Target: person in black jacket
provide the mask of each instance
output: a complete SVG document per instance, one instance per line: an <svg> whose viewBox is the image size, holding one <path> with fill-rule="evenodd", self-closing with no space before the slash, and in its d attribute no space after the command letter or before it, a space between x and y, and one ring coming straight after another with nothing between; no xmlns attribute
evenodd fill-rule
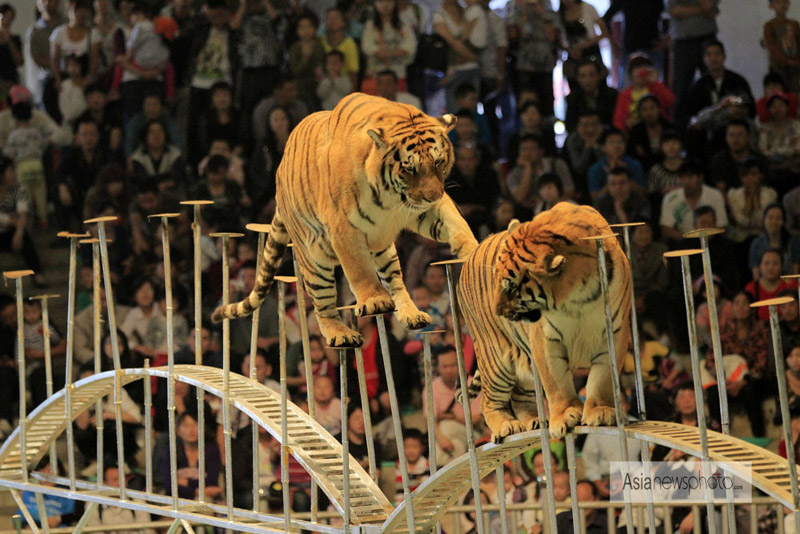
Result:
<svg viewBox="0 0 800 534"><path fill-rule="evenodd" d="M577 76L578 83L566 98L567 107L565 124L568 132L573 132L577 126L579 117L587 111L596 111L604 125L611 125L613 121L613 116L617 100L617 91L607 86L602 79L600 69L597 63L587 60L578 65Z"/></svg>

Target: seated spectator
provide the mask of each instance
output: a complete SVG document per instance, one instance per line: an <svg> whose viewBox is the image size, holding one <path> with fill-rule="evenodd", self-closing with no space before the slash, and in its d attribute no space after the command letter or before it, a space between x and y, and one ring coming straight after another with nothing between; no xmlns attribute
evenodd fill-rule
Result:
<svg viewBox="0 0 800 534"><path fill-rule="evenodd" d="M244 160L237 153L233 151L230 142L227 138L212 138L208 154L200 161L197 167L197 175L201 176L205 174L208 161L211 156L220 155L226 158L230 163L228 170L228 177L233 180L242 187L246 187L245 178Z"/></svg>
<svg viewBox="0 0 800 534"><path fill-rule="evenodd" d="M736 245L723 233L708 236L708 247L711 257L712 271L721 278L721 282L726 290L740 287L740 270L736 255ZM698 206L694 211L694 220L693 229L711 229L719 227L717 211L710 205ZM693 281L703 276L702 257L697 255L690 258L690 268ZM685 249L696 248L698 244L697 238L684 238L676 244L677 249ZM673 270L674 280L679 280L681 274ZM679 268L679 261L671 264L674 268Z"/></svg>
<svg viewBox="0 0 800 534"><path fill-rule="evenodd" d="M418 488L430 475L430 469L428 460L425 455L426 445L427 445L425 437L420 431L414 428L409 428L403 430L403 441L407 464L409 490L412 492ZM398 460L396 467L396 475L395 486L397 489L394 499L399 504L404 498L400 461Z"/></svg>
<svg viewBox="0 0 800 534"><path fill-rule="evenodd" d="M769 72L764 76L763 81L764 94L756 103L757 118L762 125L771 120L771 116L767 107L767 103L769 99L773 94L780 93L784 94L789 101L789 107L788 116L792 118L797 118L798 106L798 98L796 93L790 92L783 78L774 72Z"/></svg>
<svg viewBox="0 0 800 534"><path fill-rule="evenodd" d="M145 525L151 522L150 514L141 510L136 510L99 504L95 507L89 515L86 524L88 526L101 526L110 527L116 525L123 525L136 524ZM116 463L107 459L103 465L103 485L118 489L121 472ZM156 530L149 528L143 528L136 530L129 530L130 534L156 534ZM125 476L123 471L122 476Z"/></svg>
<svg viewBox="0 0 800 534"><path fill-rule="evenodd" d="M144 357L152 358L156 356L155 347L148 346L148 331L152 321L163 315L155 298L158 290L153 280L144 276L132 285L133 301L133 305L124 322L119 323L120 328L130 340L132 350Z"/></svg>
<svg viewBox="0 0 800 534"><path fill-rule="evenodd" d="M763 184L764 174L756 160L748 160L740 166L740 179L742 183L742 187L729 190L727 194L728 204L731 217L730 238L744 247L743 254L746 255L752 239L760 234L762 230L765 208L777 201L777 192L772 188Z"/></svg>
<svg viewBox="0 0 800 534"><path fill-rule="evenodd" d="M749 116L752 110L753 103L748 97L736 96L728 96L711 106L700 111L697 116L693 118L687 133L687 143L690 152L700 156L709 153L714 153L725 148L726 142L727 127L734 121L742 121L748 125L750 134L747 142L755 149L758 145L758 128L753 119Z"/></svg>
<svg viewBox="0 0 800 534"><path fill-rule="evenodd" d="M75 120L81 116L87 108L87 104L84 93L85 88L88 84L89 80L86 75L88 67L85 62L86 58L81 58L70 56L66 58L66 76L62 81L58 97L59 103L59 107L62 117L62 127L71 132Z"/></svg>
<svg viewBox="0 0 800 534"><path fill-rule="evenodd" d="M170 192L184 188L186 184L185 173L185 163L180 150L173 144L168 136L166 125L157 119L148 123L143 130L141 143L128 159L128 171L139 180L146 178L154 179L157 183L160 190Z"/></svg>
<svg viewBox="0 0 800 534"><path fill-rule="evenodd" d="M437 449L436 453L438 466L444 466L452 460L466 453L466 430L463 408L455 402L455 389L457 384L458 372L455 349L451 346L446 346L439 350L436 356L436 365L437 375L432 382L433 392L433 404L434 430L436 434ZM480 408L481 396L470 401L473 424L479 423L482 417Z"/></svg>
<svg viewBox="0 0 800 534"><path fill-rule="evenodd" d="M650 168L661 158L660 148L662 135L673 126L662 117L660 103L657 97L653 95L645 95L638 100L637 111L641 120L631 128L627 145L627 154L641 162L645 172L649 172Z"/></svg>
<svg viewBox="0 0 800 534"><path fill-rule="evenodd" d="M551 173L546 173L538 178L537 183L537 193L538 201L533 209L533 216L537 215L542 212L550 209L560 202L566 200L564 194L563 185L559 177Z"/></svg>
<svg viewBox="0 0 800 534"><path fill-rule="evenodd" d="M68 498L46 494L38 494L42 496L49 528L67 527L79 520L82 514L76 507L76 501ZM36 526L41 527L42 514L38 508L36 493L25 490L22 494L22 501L36 524ZM35 470L44 474L53 474L49 459L49 455L45 455L38 463ZM67 472L57 459L57 474L62 476ZM21 510L17 509L16 514L22 517L22 525L28 527L28 523ZM55 485L50 482L41 482L46 486Z"/></svg>
<svg viewBox="0 0 800 534"><path fill-rule="evenodd" d="M501 196L496 199L493 205L492 214L492 220L487 230L490 232L480 237L483 238L488 237L489 233L494 233L506 230L511 221L515 217L514 206L512 200L506 197Z"/></svg>
<svg viewBox="0 0 800 534"><path fill-rule="evenodd" d="M297 81L299 98L305 103L309 110L319 110L319 102L317 98L317 88L319 73L323 66L325 59L325 50L317 34L318 20L310 14L300 16L295 23L297 38L289 49L289 69L291 74Z"/></svg>
<svg viewBox="0 0 800 534"><path fill-rule="evenodd" d="M546 174L556 174L562 182L565 196L572 197L575 189L568 167L562 160L544 156L545 149L540 138L534 135L527 135L520 140L519 153L515 166L506 178L507 188L519 207L532 211L536 203L537 179Z"/></svg>
<svg viewBox="0 0 800 534"><path fill-rule="evenodd" d="M648 172L647 187L648 194L658 195L659 203L661 198L669 192L680 187L680 179L679 170L684 162L682 154L682 142L680 137L676 132L672 131L663 133L660 140L660 145L661 161L655 163Z"/></svg>
<svg viewBox="0 0 800 534"><path fill-rule="evenodd" d="M658 81L658 71L654 68L651 60L645 54L635 54L628 59L628 71L633 84L619 93L614 113L613 126L624 132L629 132L640 120L638 109L639 100L646 95L652 95L657 98L662 116L666 121L671 117L670 113L675 101L675 96L664 84Z"/></svg>
<svg viewBox="0 0 800 534"><path fill-rule="evenodd" d="M600 160L590 167L587 179L589 192L593 201L607 193L607 182L608 172L617 167L627 167L635 185L643 191L646 186L646 180L641 164L635 159L625 155L625 138L623 133L616 129L609 129L602 135L601 142L604 155Z"/></svg>
<svg viewBox="0 0 800 534"><path fill-rule="evenodd" d="M711 321L704 276L695 280L693 287L696 301L698 304L696 314L697 334L698 346L712 347ZM716 304L718 325L720 329L725 325L727 326L733 319L732 306L732 302L728 296L721 279L717 274L713 275L714 296Z"/></svg>
<svg viewBox="0 0 800 534"><path fill-rule="evenodd" d="M775 93L768 98L767 106L771 117L770 121L762 125L759 137L759 149L770 161L770 166L773 176L773 183L780 193L784 193L793 187L799 177L797 168L800 163L800 120L788 116L789 100L787 96L781 93Z"/></svg>
<svg viewBox="0 0 800 534"><path fill-rule="evenodd" d="M749 136L752 130L747 121L735 120L730 122L727 128L725 137L726 147L713 157L710 164L711 174L711 183L722 192L726 192L729 188L741 186L738 169L739 165L748 159L756 159L761 165L762 169L768 168L768 160L751 146L749 142Z"/></svg>
<svg viewBox="0 0 800 534"><path fill-rule="evenodd" d="M391 69L398 76L398 83L401 90L406 90L406 67L412 63L416 52L417 44L413 29L402 21L399 16L397 2L393 0L387 0L382 3L375 4L374 15L366 22L361 41L361 49L365 61L364 76L361 87L362 92L373 95L377 94L377 73L385 69Z"/></svg>
<svg viewBox="0 0 800 534"><path fill-rule="evenodd" d="M324 63L324 74L317 87L317 96L320 102L322 110L332 110L340 100L349 94L353 91L352 79L344 73L344 56L339 50L332 50L326 53ZM379 73L378 80L378 95L391 100L395 100L386 96L387 90L384 83L384 87L381 87L381 73ZM383 73L390 72L395 76L393 71L383 71ZM413 97L420 104L419 100Z"/></svg>
<svg viewBox="0 0 800 534"><path fill-rule="evenodd" d="M203 323L201 326L201 359L202 365L212 367L222 368L222 356L212 339L211 329L208 324ZM175 354L175 362L178 364L192 364L196 362L195 347L196 332L192 329L189 334L182 347Z"/></svg>
<svg viewBox="0 0 800 534"><path fill-rule="evenodd" d="M641 222L650 219L650 204L645 196L633 189L629 170L625 167L615 167L608 174L607 193L596 200L594 206L610 224L624 224L632 222Z"/></svg>
<svg viewBox="0 0 800 534"><path fill-rule="evenodd" d="M605 509L601 508L585 508L583 511L584 517L583 524L585 525L586 531L595 534L608 534L608 522L606 518L607 513ZM589 480L581 480L577 482L577 495L574 497L580 502L594 502L600 500L600 496L597 488L593 482ZM571 511L564 511L557 514L556 532L559 534L568 534L580 530L575 528Z"/></svg>
<svg viewBox="0 0 800 534"><path fill-rule="evenodd" d="M137 185L137 192L134 201L129 208L129 217L133 249L133 253L137 255L153 254L156 246L156 240L155 225L150 224L148 217L153 214L164 213L168 206L168 202L155 179L144 177Z"/></svg>
<svg viewBox="0 0 800 534"><path fill-rule="evenodd" d="M479 138L478 127L475 121L475 114L471 111L467 109L462 109L456 113L457 123L449 135L456 150L459 145L470 145L477 149L480 161L479 164L479 173L489 172L498 166L496 162L495 152L492 145L487 145L482 143Z"/></svg>
<svg viewBox="0 0 800 534"><path fill-rule="evenodd" d="M476 147L469 144L460 144L456 149L456 158L453 170L448 178L448 194L457 205L472 229L476 233L479 226L488 222L493 201L500 193L500 186L496 174L491 168L485 169L480 169L480 156Z"/></svg>
<svg viewBox="0 0 800 534"><path fill-rule="evenodd" d="M144 98L142 104L142 111L129 119L125 127L125 156L131 156L141 142L143 132L149 123L155 120L159 120L164 124L171 142L180 150L182 146L181 142L182 138L180 134L176 123L164 105L162 97L158 94L147 94Z"/></svg>
<svg viewBox="0 0 800 534"><path fill-rule="evenodd" d="M309 341L310 350L309 357L311 364L311 372L315 382L317 377L325 376L331 379L334 385L338 383L338 375L339 355L337 351L325 346L321 337L313 335ZM299 386L299 391L303 392L307 392L307 386L306 369L305 365L298 365L298 376L293 378L297 381L289 384L293 386Z"/></svg>
<svg viewBox="0 0 800 534"><path fill-rule="evenodd" d="M681 167L680 172L681 187L672 191L665 195L662 203L660 224L663 236L674 241L679 241L683 234L694 229L694 215L697 208L704 206L709 206L714 210L717 226L726 228L728 224L724 198L719 191L703 184L703 170L696 164L692 162L686 162Z"/></svg>
<svg viewBox="0 0 800 534"><path fill-rule="evenodd" d="M536 135L541 139L543 148L547 156L555 156L556 152L554 132L552 128L548 128L546 119L542 117L539 104L532 101L527 101L519 105L518 112L520 123L520 128L507 140L507 158L509 162L517 161L519 155L520 145L523 137L530 135Z"/></svg>
<svg viewBox="0 0 800 534"><path fill-rule="evenodd" d="M277 321L278 311L277 301L274 293L270 292L265 297L259 316L257 343L259 349L269 350L278 344L278 325ZM256 261L250 260L242 264L236 278L231 284L230 303L247 297L255 286L256 278ZM230 329L231 351L237 354L249 354L250 350L251 332L253 322L251 317L243 317L230 321ZM229 205L227 209L238 209Z"/></svg>
<svg viewBox="0 0 800 534"><path fill-rule="evenodd" d="M198 431L197 416L190 411L185 411L177 420L177 439L176 443L177 455L177 471L178 493L180 498L189 499L196 499L198 495L199 483L198 478L198 442L200 438ZM222 496L223 490L218 484L220 469L222 465L219 449L214 441L208 440L205 444L205 494L207 498L214 500ZM163 479L163 487L169 496L171 493L170 452L166 449L161 459Z"/></svg>
<svg viewBox="0 0 800 534"><path fill-rule="evenodd" d="M472 115L474 123L477 129L477 139L483 146L492 146L492 133L488 118L483 113L478 111L478 92L476 88L469 84L463 84L456 88L455 95L457 111L468 110ZM453 131L450 136L454 143L461 140L453 137ZM523 121L523 129L525 126L525 121Z"/></svg>
<svg viewBox="0 0 800 534"><path fill-rule="evenodd" d="M206 178L198 184L195 191L195 197L200 198L214 200L214 204L209 211L213 214L214 222L223 225L227 224L236 225L241 218L246 217L251 205L251 200L245 191L234 181L227 177L229 163L227 159L222 156L212 156L209 160L206 170Z"/></svg>
<svg viewBox="0 0 800 534"><path fill-rule="evenodd" d="M122 148L122 123L121 118L107 102L106 93L102 86L98 84L89 84L84 91L87 107L86 111L78 118L79 121L88 119L94 122L99 126L101 142L109 152L115 153Z"/></svg>
<svg viewBox="0 0 800 534"><path fill-rule="evenodd" d="M758 267L759 271L759 277L752 280L745 286L744 291L749 294L754 302L764 300L775 298L785 289L797 289L797 280L785 280L781 278L782 273L782 252L778 249L769 249L762 253ZM769 311L767 307L758 308L758 319L765 321L769 319Z"/></svg>
<svg viewBox="0 0 800 534"><path fill-rule="evenodd" d="M369 470L369 458L363 411L359 402L350 400L348 404L347 417L348 438L350 455L360 464L363 469ZM382 464L383 456L381 444L378 440L374 440L374 450L376 467L380 470ZM337 441L341 442L342 438L341 434L333 436Z"/></svg>
<svg viewBox="0 0 800 534"><path fill-rule="evenodd" d="M303 101L299 99L297 81L292 78L288 77L278 82L272 96L262 100L256 107L252 116L252 129L253 135L252 142L254 147L263 146L267 137L270 124L269 117L273 108L278 107L284 108L287 112L292 126L297 124L310 112Z"/></svg>
<svg viewBox="0 0 800 534"><path fill-rule="evenodd" d="M577 199L582 200L588 198L586 179L589 170L603 155L600 144L600 139L602 132L600 117L596 111L585 111L577 119L577 126L567 137L562 152L562 156L568 164L575 183Z"/></svg>
<svg viewBox="0 0 800 534"><path fill-rule="evenodd" d="M668 274L663 261L663 253L667 251L666 244L653 239L654 232L652 222L646 220L647 224L635 227L632 234L631 247L631 267L636 296L635 306L643 321L650 319L655 323L660 334L667 331L667 326L660 311L668 281Z"/></svg>
<svg viewBox="0 0 800 534"><path fill-rule="evenodd" d="M0 249L21 254L24 259L26 268L33 270L35 274L33 280L34 284L43 287L44 279L41 272L42 266L34 244L29 232L28 226L31 209L29 193L17 183L17 173L15 164L12 160L4 156L0 156Z"/></svg>
<svg viewBox="0 0 800 534"><path fill-rule="evenodd" d="M288 138L296 123L292 121L291 115L287 109L277 105L269 111L266 117L267 123L263 144L257 145L251 160L250 179L247 185L247 190L251 198L262 204L270 202L275 198L276 188L276 173L283 156Z"/></svg>
<svg viewBox="0 0 800 534"><path fill-rule="evenodd" d="M796 358L800 355L800 309L798 309L798 302L795 300L779 306L780 321L779 322L783 350L787 357L787 369L794 371L793 376L800 378L800 361L792 361L790 366L789 359L794 352ZM796 397L800 392L800 381L789 380L793 387L791 393ZM783 290L778 297L796 297L796 291L792 290ZM789 374L787 370L787 379ZM794 365L795 369L791 369Z"/></svg>
<svg viewBox="0 0 800 534"><path fill-rule="evenodd" d="M326 12L324 30L321 36L321 41L326 53L336 50L342 54L344 59L342 74L350 78L352 88L357 87L358 76L360 69L360 62L359 47L353 38L347 34L347 28L348 22L342 9L338 7L331 7Z"/></svg>
<svg viewBox="0 0 800 534"><path fill-rule="evenodd" d="M47 398L46 384L45 353L45 329L49 330L50 354L52 358L60 358L66 354L66 341L57 328L49 320L46 326L42 318L42 306L40 300L27 300L23 302L24 340L26 366L25 370L30 395L33 402L32 408L37 406Z"/></svg>
<svg viewBox="0 0 800 534"><path fill-rule="evenodd" d="M399 86L399 81L397 75L394 71L387 69L377 73L377 95L392 101L412 105L422 110L422 103L419 98L406 91L400 91Z"/></svg>
<svg viewBox="0 0 800 534"><path fill-rule="evenodd" d="M594 112L599 117L601 125L608 126L612 124L618 96L616 90L607 86L600 71L600 65L593 61L585 60L580 63L577 69L577 84L573 84L570 88L570 93L566 99L566 118L565 122L567 131L571 133L575 131L583 112Z"/></svg>
<svg viewBox="0 0 800 534"><path fill-rule="evenodd" d="M749 254L749 265L754 280L760 279L759 265L763 254L768 250L773 249L781 251L783 272L789 274L800 272L800 236L790 235L785 226L785 213L781 204L773 203L764 207L762 223L763 232L751 242Z"/></svg>
<svg viewBox="0 0 800 534"><path fill-rule="evenodd" d="M336 395L334 389L334 380L326 374L315 376L314 381L315 411L315 415L316 421L332 435L341 434L341 401ZM301 365L300 369L304 369Z"/></svg>
<svg viewBox="0 0 800 534"><path fill-rule="evenodd" d="M701 111L713 105L727 96L737 96L751 103L755 102L749 85L745 78L739 74L727 69L725 63L726 59L725 48L722 42L712 38L703 45L703 61L708 72L700 77L689 90L688 96L681 101L686 103L686 117L694 117ZM754 109L750 108L749 117L754 116Z"/></svg>
<svg viewBox="0 0 800 534"><path fill-rule="evenodd" d="M75 360L81 364L92 362L95 356L94 347L94 307L92 302L90 305L76 315L74 321L74 329L75 339L74 352ZM107 321L107 310L108 312L105 290L101 287L99 293L100 302L99 311L101 321ZM114 307L116 317L118 324L123 324L130 309L126 306L115 304Z"/></svg>
<svg viewBox="0 0 800 534"><path fill-rule="evenodd" d="M196 153L191 156L199 161L201 157L210 151L213 140L218 139L227 140L232 151L236 153L241 153L244 143L243 121L238 111L233 105L233 89L227 82L218 82L211 87L210 107L202 115L198 121L197 131L190 136L193 140L192 146L196 146ZM195 163L194 159L190 162Z"/></svg>

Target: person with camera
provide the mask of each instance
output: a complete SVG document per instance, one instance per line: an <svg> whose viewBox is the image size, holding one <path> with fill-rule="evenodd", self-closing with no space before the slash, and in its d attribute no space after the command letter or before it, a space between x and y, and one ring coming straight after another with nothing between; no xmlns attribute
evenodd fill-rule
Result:
<svg viewBox="0 0 800 534"><path fill-rule="evenodd" d="M648 94L656 97L661 107L661 114L664 120L670 120L675 98L674 94L662 83L658 81L658 73L650 59L645 54L635 54L630 57L627 69L632 81L631 85L619 92L613 119L613 126L627 134L640 120L638 106L639 100Z"/></svg>

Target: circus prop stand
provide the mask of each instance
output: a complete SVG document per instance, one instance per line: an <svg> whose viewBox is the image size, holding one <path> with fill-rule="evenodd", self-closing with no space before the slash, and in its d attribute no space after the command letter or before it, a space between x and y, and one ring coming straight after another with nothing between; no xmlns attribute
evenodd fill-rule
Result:
<svg viewBox="0 0 800 534"><path fill-rule="evenodd" d="M281 447L280 451L281 473L281 485L283 504L284 527L287 533L291 531L291 521L290 517L291 507L289 489L289 455L288 412L288 392L286 363L287 353L286 324L286 284L297 282L295 277L276 277L278 284L279 338L280 364L279 374L280 388Z"/></svg>
<svg viewBox="0 0 800 534"><path fill-rule="evenodd" d="M371 414L367 390L363 354L361 347L354 348L357 376L359 384L359 392L364 420L365 428L365 440L367 445L369 473L373 480L377 482L377 470L375 453L374 438L372 427ZM340 309L347 309L351 310L350 317L350 326L355 332L359 332L357 319L353 311L356 306L348 306Z"/></svg>
<svg viewBox="0 0 800 534"><path fill-rule="evenodd" d="M425 396L426 418L428 437L428 442L430 473L431 477L435 476L438 469L438 464L436 452L436 437L434 427L435 422L433 389L432 388L433 374L432 370L433 366L430 336L436 334L442 334L446 332L442 330L431 330L421 332L423 343L424 365ZM437 522L436 526L437 534L441 534L441 524Z"/></svg>
<svg viewBox="0 0 800 534"><path fill-rule="evenodd" d="M53 294L37 295L29 298L32 300L40 300L42 308L43 337L44 341L44 349L45 381L46 393L48 398L53 395L53 375L51 349L51 335L49 313L49 300L55 298L59 298L61 295ZM57 474L57 460L56 445L53 441L50 446L49 456L51 471Z"/></svg>

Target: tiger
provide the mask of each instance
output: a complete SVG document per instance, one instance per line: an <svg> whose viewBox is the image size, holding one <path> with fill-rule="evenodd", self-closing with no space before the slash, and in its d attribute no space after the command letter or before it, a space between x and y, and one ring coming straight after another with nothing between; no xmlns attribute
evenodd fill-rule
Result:
<svg viewBox="0 0 800 534"><path fill-rule="evenodd" d="M606 220L593 208L562 202L525 223L512 223L507 230L486 238L463 265L457 292L466 322L473 338L478 367L477 382L482 392L482 413L496 443L507 436L539 427L531 357L540 376L549 407L549 429L553 438L560 438L579 423L593 426L615 424L615 415L607 344L604 304L598 271L598 257L595 241L581 238L612 233ZM631 275L629 263L616 239L605 239L604 243L609 280L609 304L611 309L617 363L620 368L630 339ZM582 404L574 388L570 369L589 367L586 402ZM470 387L467 394L474 396L476 388Z"/></svg>
<svg viewBox="0 0 800 534"><path fill-rule="evenodd" d="M453 148L447 134L455 127L456 117L450 114L434 118L412 106L356 92L342 99L333 110L316 112L304 118L290 134L276 177L276 210L253 291L241 302L219 307L212 315L214 321L245 316L261 305L270 288L286 247L292 240L306 288L312 299L322 334L330 347L356 347L362 345L363 337L344 323L338 314L334 269L340 265L357 300L355 311L360 316L394 312L396 319L407 329L419 329L431 323L430 316L416 308L405 286L394 240L401 230L411 230L436 241L449 244L452 252L460 258L468 256L479 244L453 201L444 191L444 183L454 164Z"/></svg>

